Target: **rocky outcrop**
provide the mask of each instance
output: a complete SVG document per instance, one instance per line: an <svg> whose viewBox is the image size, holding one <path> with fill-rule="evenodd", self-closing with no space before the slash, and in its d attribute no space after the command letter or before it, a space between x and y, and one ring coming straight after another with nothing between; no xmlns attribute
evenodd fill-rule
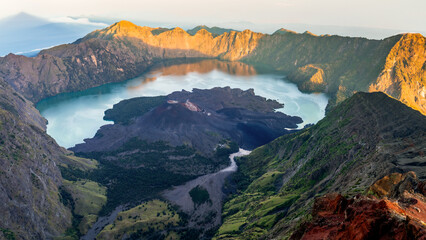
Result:
<svg viewBox="0 0 426 240"><path fill-rule="evenodd" d="M62 183L61 174L57 166L66 150L59 147L53 139L45 133L45 119L40 116L37 110L33 107L32 103L13 90L7 83L0 79L0 203L0 239L6 233L18 239L51 239L64 233L71 224L71 211L62 204L58 188Z"/></svg>
<svg viewBox="0 0 426 240"><path fill-rule="evenodd" d="M298 230L292 235L291 239L398 239L402 240L407 239L426 239L426 199L424 193L424 182L419 181L414 173L411 172L406 174L394 173L376 182L371 188L370 192L380 197L358 195L352 198L348 199L339 194L333 193L317 198L313 206L312 213L313 219L310 221L301 225Z"/></svg>

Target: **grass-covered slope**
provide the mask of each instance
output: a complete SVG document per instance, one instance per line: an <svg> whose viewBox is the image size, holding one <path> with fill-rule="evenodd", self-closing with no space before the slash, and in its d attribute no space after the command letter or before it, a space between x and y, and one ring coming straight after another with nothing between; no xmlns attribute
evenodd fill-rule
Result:
<svg viewBox="0 0 426 240"><path fill-rule="evenodd" d="M135 207L119 213L116 218L113 224L108 225L101 231L97 237L97 239L121 239L125 236L130 236L131 239L178 239L178 236L176 232L171 229L177 228L181 220L179 214L173 209L171 205L166 202L158 200L152 200L143 203Z"/></svg>
<svg viewBox="0 0 426 240"><path fill-rule="evenodd" d="M78 218L78 224L75 224L81 234L85 234L89 229L96 221L98 217L98 214L107 201L106 194L106 188L98 183L88 180L81 180L73 181L63 180L64 188L67 192L71 194L74 203L74 207L73 211L75 218Z"/></svg>
<svg viewBox="0 0 426 240"><path fill-rule="evenodd" d="M249 156L238 159L239 171L234 178L240 192L233 196L225 203L223 212L224 222L216 235L216 239L239 239L288 238L296 225L309 216L314 197L329 192L340 192L347 195L352 195L365 192L370 185L380 178L392 172L403 172L414 170L421 180L426 178L424 153L426 149L426 117L382 93L358 93L340 104L316 125L296 133L284 136L253 151Z"/></svg>

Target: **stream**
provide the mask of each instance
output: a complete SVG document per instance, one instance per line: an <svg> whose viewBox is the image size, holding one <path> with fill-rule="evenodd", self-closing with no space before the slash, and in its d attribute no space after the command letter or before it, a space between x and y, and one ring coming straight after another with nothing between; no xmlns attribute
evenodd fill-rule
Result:
<svg viewBox="0 0 426 240"><path fill-rule="evenodd" d="M193 216L201 217L210 212L213 211L217 212L219 217L214 220L213 225L220 224L220 215L222 208L222 204L224 196L222 189L226 179L230 174L237 171L238 167L235 161L235 157L244 156L250 154L251 151L245 150L240 148L238 152L230 154L229 158L231 163L229 166L217 172L201 176L182 185L174 187L170 190L166 190L163 194L164 197L171 202L179 206L181 210ZM80 238L82 240L94 240L104 227L114 222L119 212L125 210L123 206L118 206L112 213L107 216L101 217L97 220L85 235ZM211 203L211 205L196 208L188 192L196 186L201 186L209 192Z"/></svg>

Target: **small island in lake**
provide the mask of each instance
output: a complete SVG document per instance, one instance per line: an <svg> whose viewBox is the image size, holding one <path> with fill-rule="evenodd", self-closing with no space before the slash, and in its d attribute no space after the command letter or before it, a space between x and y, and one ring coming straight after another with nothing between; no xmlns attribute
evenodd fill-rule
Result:
<svg viewBox="0 0 426 240"><path fill-rule="evenodd" d="M296 128L303 120L299 117L289 116L275 110L283 107L283 105L274 100L268 100L255 94L253 89L244 90L226 88L215 88L207 90L195 89L191 92L184 90L172 93L166 96L150 97L140 97L122 101L105 112L105 120L113 120L114 124L102 126L93 139L85 139L85 143L76 145L72 150L78 153L99 152L116 150L131 140L136 138L149 143L163 141L172 146L178 146L185 145L195 149L206 156L211 156L224 140L229 140L236 143L244 149L252 149L267 143L276 138L289 132L287 129Z"/></svg>

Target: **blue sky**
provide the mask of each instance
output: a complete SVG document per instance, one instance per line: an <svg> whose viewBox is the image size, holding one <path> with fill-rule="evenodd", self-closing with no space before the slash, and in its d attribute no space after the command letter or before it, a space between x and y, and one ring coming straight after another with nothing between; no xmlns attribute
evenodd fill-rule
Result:
<svg viewBox="0 0 426 240"><path fill-rule="evenodd" d="M6 17L22 11L52 19L59 19L67 16L80 17L91 17L115 19L127 19L135 21L142 21L184 24L209 24L222 25L238 23L265 25L278 25L286 23L297 23L321 25L349 26L396 29L407 31L426 31L426 0L420 0L279 0L178 0L49 0L4 0L0 9L0 18Z"/></svg>

